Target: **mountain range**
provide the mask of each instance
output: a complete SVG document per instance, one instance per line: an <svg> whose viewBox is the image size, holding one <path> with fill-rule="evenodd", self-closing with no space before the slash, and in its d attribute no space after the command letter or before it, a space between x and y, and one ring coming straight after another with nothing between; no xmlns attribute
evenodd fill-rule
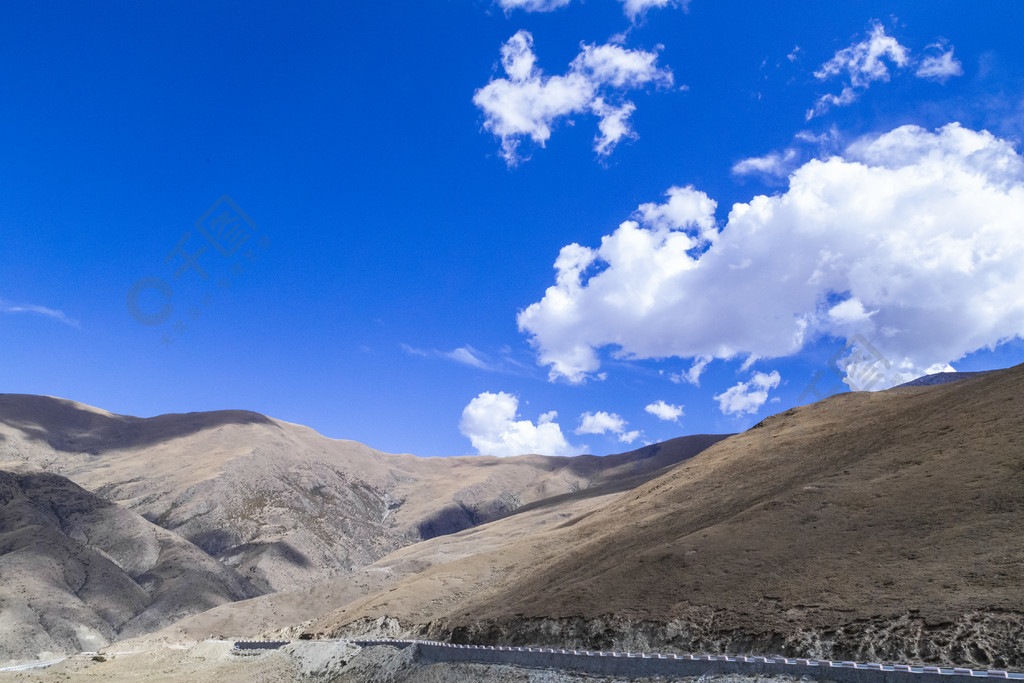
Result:
<svg viewBox="0 0 1024 683"><path fill-rule="evenodd" d="M215 636L305 639L359 635L418 637L473 643L699 652L769 653L876 661L909 661L980 667L1024 667L1024 404L1024 365L983 374L948 376L886 391L844 393L769 417L741 435L691 435L614 456L417 458L323 437L310 429L241 410L134 418L47 396L0 395L0 628L0 661L101 648L117 639L143 650Z"/></svg>
<svg viewBox="0 0 1024 683"><path fill-rule="evenodd" d="M142 418L119 415L57 397L0 394L0 470L5 478L0 521L0 576L12 576L0 593L5 616L0 622L32 637L12 639L5 647L48 652L91 650L111 640L153 630L216 605L344 577L405 546L479 525L541 500L579 490L592 491L636 485L661 469L691 457L723 436L691 436L613 456L548 457L544 456L429 458L384 453L355 442L327 439L313 430L246 411L223 411ZM182 565L174 580L197 588L194 595L151 580L176 562ZM37 563L55 572L47 581L38 581ZM51 622L67 611L76 629ZM70 566L89 568L80 578ZM201 570L203 582L189 574Z"/></svg>

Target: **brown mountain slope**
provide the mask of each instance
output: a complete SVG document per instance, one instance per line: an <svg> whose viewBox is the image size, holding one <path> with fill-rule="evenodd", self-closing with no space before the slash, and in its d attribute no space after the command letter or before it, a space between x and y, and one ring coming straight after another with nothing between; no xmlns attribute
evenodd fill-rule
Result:
<svg viewBox="0 0 1024 683"><path fill-rule="evenodd" d="M249 579L264 592L296 587L363 567L401 547L420 540L461 530L510 513L526 503L627 477L642 476L689 457L723 437L700 435L609 457L554 458L534 455L500 459L495 457L427 458L382 453L355 442L328 439L308 428L240 410L140 418L118 415L66 400L40 396L0 395L0 467L22 471L44 470L58 473L182 536Z"/></svg>
<svg viewBox="0 0 1024 683"><path fill-rule="evenodd" d="M841 395L772 417L746 433L729 438L599 509L553 528L430 569L313 624L311 631L341 633L385 616L398 619L404 630L488 642L543 642L549 644L772 651L843 657L923 660L975 665L1024 666L1024 391L1024 365L951 384ZM481 534L510 520L503 520L476 531Z"/></svg>
<svg viewBox="0 0 1024 683"><path fill-rule="evenodd" d="M144 520L136 514L89 493L63 477L50 474L17 475L0 470L0 661L22 657L34 658L54 653L97 649L115 638L147 632L221 604L250 597L257 593L251 585L183 539Z"/></svg>
<svg viewBox="0 0 1024 683"><path fill-rule="evenodd" d="M624 487L639 485L635 477L627 477L620 483L596 486L526 505L503 519L457 533L433 538L404 547L367 566L340 577L317 582L301 587L224 605L177 622L159 632L119 644L117 648L126 650L145 649L156 643L180 643L208 637L225 638L255 638L262 635L274 638L295 638L305 630L303 624L339 608L343 609L371 594L388 590L398 582L434 567L485 552L515 540L529 537L600 508L617 496L626 494ZM438 583L442 592L446 589L446 578Z"/></svg>

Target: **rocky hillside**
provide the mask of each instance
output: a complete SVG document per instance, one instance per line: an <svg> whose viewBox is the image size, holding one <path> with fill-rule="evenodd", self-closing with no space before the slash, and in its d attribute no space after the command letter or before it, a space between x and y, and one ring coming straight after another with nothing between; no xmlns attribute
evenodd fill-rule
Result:
<svg viewBox="0 0 1024 683"><path fill-rule="evenodd" d="M259 594L256 588L192 544L121 507L88 492L65 478L51 474L16 474L0 472L0 661L22 657L35 658L51 653L98 649L115 639L149 632L216 606Z"/></svg>

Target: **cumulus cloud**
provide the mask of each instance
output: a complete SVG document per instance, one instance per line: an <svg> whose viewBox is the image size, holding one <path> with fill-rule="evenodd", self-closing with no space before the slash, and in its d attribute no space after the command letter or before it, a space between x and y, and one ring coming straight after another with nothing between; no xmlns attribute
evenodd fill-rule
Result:
<svg viewBox="0 0 1024 683"><path fill-rule="evenodd" d="M556 420L558 414L554 411L543 413L535 424L528 420L517 419L519 402L516 396L502 392L482 392L464 408L459 426L460 432L468 438L478 453L503 457L534 453L543 455L564 456L576 454L577 450L567 442Z"/></svg>
<svg viewBox="0 0 1024 683"><path fill-rule="evenodd" d="M1024 232L1024 160L1007 140L952 124L932 132L910 125L857 141L829 159L808 161L790 175L786 192L735 204L723 225L715 222L715 202L694 187L673 187L661 205L645 205L594 248L573 244L563 247L555 263L555 284L517 316L520 330L528 335L551 379L584 382L601 368L599 350L609 348L615 358L731 359L740 355L768 359L790 356L820 337L850 339L860 334L908 379L982 349L1024 335Z"/></svg>
<svg viewBox="0 0 1024 683"><path fill-rule="evenodd" d="M621 433L618 436L619 441L627 444L631 444L638 439L642 437L643 433L639 430L633 430Z"/></svg>
<svg viewBox="0 0 1024 683"><path fill-rule="evenodd" d="M527 31L518 31L501 48L501 59L506 77L493 79L475 93L473 100L485 115L484 127L500 140L502 156L510 167L522 160L519 150L522 141L528 138L541 147L545 146L556 123L574 114L590 114L598 117L598 133L595 137L594 150L602 157L611 153L619 142L637 137L630 121L636 105L620 96L623 92L649 85L664 86L671 85L673 78L670 70L657 67L657 52L627 49L617 45L581 45L581 50L564 75L547 76L537 67L532 35Z"/></svg>
<svg viewBox="0 0 1024 683"><path fill-rule="evenodd" d="M953 56L953 47L946 48L945 44L937 43L928 47L937 50L937 54L928 55L921 60L915 73L916 77L937 81L943 83L951 77L963 75L964 71L962 63Z"/></svg>
<svg viewBox="0 0 1024 683"><path fill-rule="evenodd" d="M69 317L62 311L32 304L16 304L0 299L0 313L27 313L45 316L53 319L73 327L80 326L78 321Z"/></svg>
<svg viewBox="0 0 1024 683"><path fill-rule="evenodd" d="M750 381L739 383L713 398L718 402L720 411L728 415L739 415L756 413L765 403L768 398L768 391L778 386L781 380L780 375L776 370L768 373L757 372Z"/></svg>
<svg viewBox="0 0 1024 683"><path fill-rule="evenodd" d="M617 414L598 411L594 413L586 412L580 415L580 424L575 433L580 434L595 434L599 435L612 434L617 436L620 442L630 444L641 436L640 430L626 431L627 422Z"/></svg>
<svg viewBox="0 0 1024 683"><path fill-rule="evenodd" d="M664 400L659 400L646 406L645 411L655 416L661 420L675 422L684 414L683 406L666 403Z"/></svg>
<svg viewBox="0 0 1024 683"><path fill-rule="evenodd" d="M626 423L619 415L602 411L598 411L595 413L585 412L580 417L580 425L576 431L577 434L605 434L609 432L617 433L623 431Z"/></svg>

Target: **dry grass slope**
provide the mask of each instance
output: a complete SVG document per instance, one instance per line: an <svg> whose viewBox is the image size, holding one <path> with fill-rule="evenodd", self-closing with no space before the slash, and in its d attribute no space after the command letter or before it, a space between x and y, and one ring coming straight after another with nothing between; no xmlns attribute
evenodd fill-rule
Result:
<svg viewBox="0 0 1024 683"><path fill-rule="evenodd" d="M1024 476L1024 365L950 384L841 395L768 418L754 429L721 442L657 478L559 526L430 568L313 624L312 631L341 633L389 616L404 630L477 641L603 646L617 643L679 649L772 650L867 659L906 659L986 666L1024 666ZM478 531L499 533L508 518Z"/></svg>

